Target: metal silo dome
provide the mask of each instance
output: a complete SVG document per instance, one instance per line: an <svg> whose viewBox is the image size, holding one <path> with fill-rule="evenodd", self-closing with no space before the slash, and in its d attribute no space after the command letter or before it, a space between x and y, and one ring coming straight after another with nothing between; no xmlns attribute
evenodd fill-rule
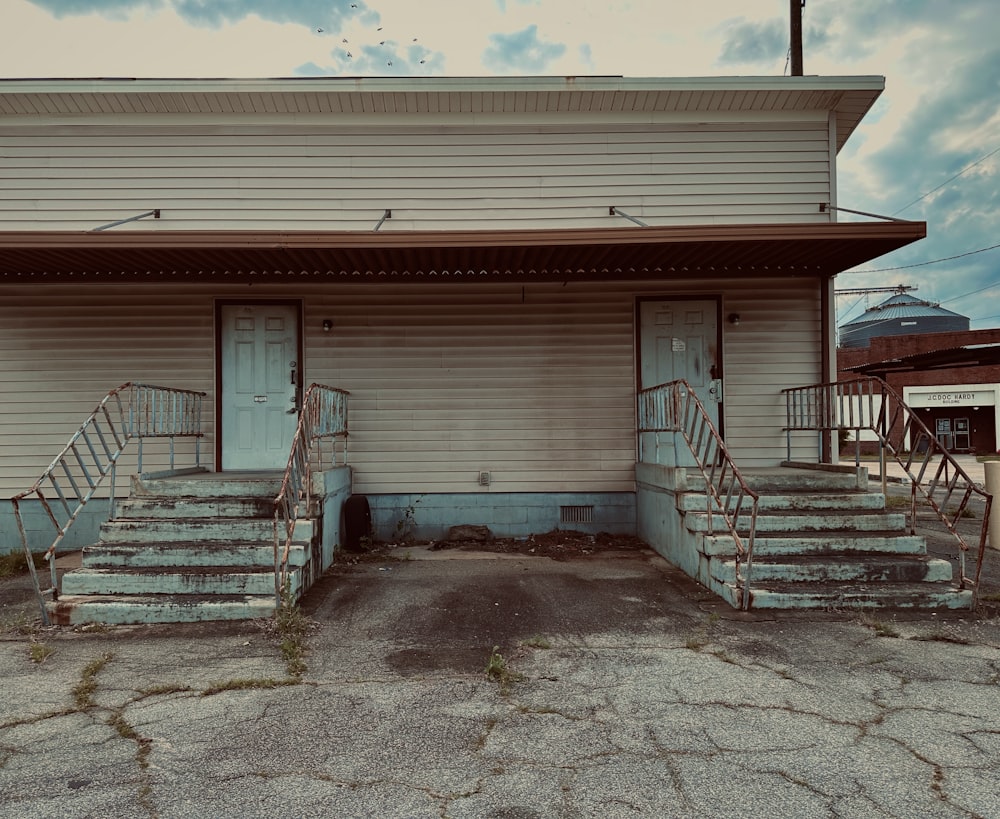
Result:
<svg viewBox="0 0 1000 819"><path fill-rule="evenodd" d="M971 319L941 307L937 304L920 299L905 293L899 293L868 309L857 319L839 327L840 346L847 348L868 347L871 339L879 337L941 332L969 331Z"/></svg>

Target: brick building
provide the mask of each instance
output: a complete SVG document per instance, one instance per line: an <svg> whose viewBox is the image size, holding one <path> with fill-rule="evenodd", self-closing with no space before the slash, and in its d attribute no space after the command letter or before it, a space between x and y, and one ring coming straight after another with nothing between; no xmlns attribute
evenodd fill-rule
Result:
<svg viewBox="0 0 1000 819"><path fill-rule="evenodd" d="M919 410L920 417L946 448L954 452L999 452L1000 446L1000 328L959 332L929 332L871 338L867 347L839 347L837 353L837 366L840 381L866 374L876 375L885 379L908 405Z"/></svg>

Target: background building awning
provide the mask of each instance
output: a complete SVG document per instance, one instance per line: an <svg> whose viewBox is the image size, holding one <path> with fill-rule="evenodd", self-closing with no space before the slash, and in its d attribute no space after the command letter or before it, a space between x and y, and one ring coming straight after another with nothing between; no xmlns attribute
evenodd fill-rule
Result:
<svg viewBox="0 0 1000 819"><path fill-rule="evenodd" d="M874 223L845 223L687 226L541 230L411 231L328 232L308 231L184 231L119 229L100 232L56 231L0 232L0 274L6 277L174 275L318 275L344 278L423 277L462 278L477 277L587 279L610 279L632 277L832 275L925 237L926 223L897 221Z"/></svg>
<svg viewBox="0 0 1000 819"><path fill-rule="evenodd" d="M908 355L876 362L868 362L844 368L844 372L852 372L864 375L876 375L882 377L892 373L924 372L934 370L1000 365L1000 343L987 343L961 346Z"/></svg>

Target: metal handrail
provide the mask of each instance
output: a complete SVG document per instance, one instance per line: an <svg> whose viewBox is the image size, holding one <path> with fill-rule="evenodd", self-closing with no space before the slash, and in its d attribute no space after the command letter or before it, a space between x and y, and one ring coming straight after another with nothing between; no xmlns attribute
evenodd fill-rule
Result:
<svg viewBox="0 0 1000 819"><path fill-rule="evenodd" d="M344 439L343 454L345 466L347 461L347 391L313 383L308 388L303 399L300 415L279 493L274 500L274 520L273 531L275 592L276 606L281 606L288 560L297 520L302 509L308 511L311 506L312 473L323 468L322 447L313 445L324 439L332 439L330 455L332 467L337 465L336 437ZM281 549L282 533L284 544Z"/></svg>
<svg viewBox="0 0 1000 819"><path fill-rule="evenodd" d="M45 602L36 573L20 506L22 500L35 495L56 531L56 537L44 554L50 565L51 587L55 598L59 593L55 563L56 549L87 503L91 500L106 476L111 474L108 520L114 519L116 469L119 458L132 438L138 438L137 470L142 473L143 453L142 441L146 438L169 438L169 468L173 471L175 462L174 438L192 436L195 440L195 466L200 466L201 408L205 393L127 381L108 393L72 436L67 444L30 488L14 496L11 501L20 536L45 625L49 623Z"/></svg>
<svg viewBox="0 0 1000 819"><path fill-rule="evenodd" d="M851 430L855 432L855 465L860 466L860 431L875 433L878 442L883 492L886 486L885 455L891 455L909 477L911 487L910 532L916 534L917 495L918 491L958 542L959 588L973 587L972 607L976 606L988 532L992 495L976 484L893 388L881 378L870 376L845 381L825 383L783 390L786 397L786 443L790 460L792 431L816 431ZM958 520L964 515L973 496L983 498L985 506L980 533L975 578L966 575L966 554L970 546L957 529ZM947 505L957 498L957 503L950 512Z"/></svg>
<svg viewBox="0 0 1000 819"><path fill-rule="evenodd" d="M717 507L736 546L736 580L743 610L749 610L751 603L751 575L759 497L747 484L703 405L688 382L678 380L640 391L638 395L638 432L655 434L658 448L660 432L680 433L689 447L707 487L706 499L708 535L714 534L713 509ZM749 516L745 543L740 532L742 516ZM750 508L748 512L743 508L748 499ZM640 461L643 456L640 442Z"/></svg>

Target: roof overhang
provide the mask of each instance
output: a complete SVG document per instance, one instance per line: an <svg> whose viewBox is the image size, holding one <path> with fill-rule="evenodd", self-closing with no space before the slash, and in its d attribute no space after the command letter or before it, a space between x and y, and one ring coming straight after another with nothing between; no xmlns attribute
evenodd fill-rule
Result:
<svg viewBox="0 0 1000 819"><path fill-rule="evenodd" d="M68 118L72 121L133 115L231 117L250 116L321 116L325 119L364 116L472 117L557 115L561 121L599 116L655 118L685 116L707 119L728 115L741 119L764 113L794 117L808 111L830 113L835 119L838 152L885 88L882 76L844 76L635 78L615 76L544 76L540 77L308 77L265 79L170 79L166 78L0 79L0 116Z"/></svg>
<svg viewBox="0 0 1000 819"><path fill-rule="evenodd" d="M614 279L625 278L833 275L926 236L926 223L896 221L883 223L850 223L686 226L540 230L333 232L299 231L40 231L0 232L0 275L10 278L61 276L202 275L206 274L326 276L352 279L389 277Z"/></svg>

